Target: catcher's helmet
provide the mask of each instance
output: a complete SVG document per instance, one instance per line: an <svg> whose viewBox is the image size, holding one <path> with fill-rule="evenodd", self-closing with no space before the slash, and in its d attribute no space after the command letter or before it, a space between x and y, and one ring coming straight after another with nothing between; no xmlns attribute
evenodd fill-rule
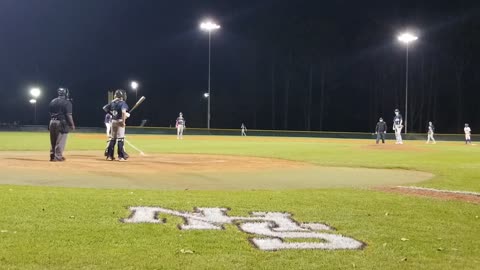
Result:
<svg viewBox="0 0 480 270"><path fill-rule="evenodd" d="M122 98L125 102L127 99L127 95L126 91L121 89L117 89L114 94L114 97L117 98Z"/></svg>

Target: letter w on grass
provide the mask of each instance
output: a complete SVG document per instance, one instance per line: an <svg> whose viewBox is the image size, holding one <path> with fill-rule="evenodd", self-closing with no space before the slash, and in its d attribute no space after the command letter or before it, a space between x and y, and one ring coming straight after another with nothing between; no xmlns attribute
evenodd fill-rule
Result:
<svg viewBox="0 0 480 270"><path fill-rule="evenodd" d="M261 250L270 251L286 249L310 249L333 250L350 250L361 249L365 244L352 238L332 233L335 229L323 223L299 223L293 220L291 214L282 212L253 212L249 217L227 216L227 208L197 208L192 212L184 212L157 207L129 207L132 212L130 217L121 221L125 223L153 223L162 224L166 221L158 219L158 214L166 214L181 217L186 221L178 227L182 230L222 230L226 224L233 224L237 223L240 230L256 236L250 239L254 246ZM299 240L305 240L305 242L297 242ZM285 242L287 239L296 241L291 241Z"/></svg>

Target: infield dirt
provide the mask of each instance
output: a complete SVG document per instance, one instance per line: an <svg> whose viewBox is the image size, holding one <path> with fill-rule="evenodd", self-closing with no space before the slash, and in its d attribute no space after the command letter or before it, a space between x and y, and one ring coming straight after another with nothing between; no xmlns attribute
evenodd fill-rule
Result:
<svg viewBox="0 0 480 270"><path fill-rule="evenodd" d="M102 153L90 151L69 152L65 162L48 162L48 154L41 152L2 152L0 159L0 169L2 173L0 184L98 188L151 189L182 190L241 190L264 189L271 190L294 189L385 186L411 184L430 179L433 174L417 171L316 166L312 164L278 159L236 156L189 154L157 154L145 156L134 155L126 162L108 161L104 160Z"/></svg>

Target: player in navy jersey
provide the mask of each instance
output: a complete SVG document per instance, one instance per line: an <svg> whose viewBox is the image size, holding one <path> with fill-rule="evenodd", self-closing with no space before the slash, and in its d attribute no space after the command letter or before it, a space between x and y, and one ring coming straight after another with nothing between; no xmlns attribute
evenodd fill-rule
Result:
<svg viewBox="0 0 480 270"><path fill-rule="evenodd" d="M127 111L129 108L126 102L126 91L118 89L120 90L116 90L114 95L115 99L110 103L103 107L104 111L112 115L112 127L110 139L106 153L107 159L111 161L115 160L114 153L114 149L117 142L118 144L118 161L126 161L129 157L124 148L126 121L129 115Z"/></svg>
<svg viewBox="0 0 480 270"><path fill-rule="evenodd" d="M385 144L385 139L387 131L387 125L384 121L383 118L380 118L379 121L376 126L375 133L377 135L376 140L376 144L379 144L379 141L382 140L382 144Z"/></svg>
<svg viewBox="0 0 480 270"><path fill-rule="evenodd" d="M403 144L402 135L401 137L401 132L403 128L403 120L402 115L401 115L399 110L397 108L395 111L395 115L393 121L393 130L395 131L396 143L397 144Z"/></svg>

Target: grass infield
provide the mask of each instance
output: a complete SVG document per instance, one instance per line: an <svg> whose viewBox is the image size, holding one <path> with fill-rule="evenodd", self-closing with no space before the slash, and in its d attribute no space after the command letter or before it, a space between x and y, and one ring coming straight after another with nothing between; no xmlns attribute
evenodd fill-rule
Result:
<svg viewBox="0 0 480 270"><path fill-rule="evenodd" d="M243 190L224 188L220 190L185 190L94 188L73 188L38 186L29 186L21 185L0 185L0 269L256 269L478 269L480 262L480 209L478 204L402 195L355 187L330 188L276 189L265 186ZM432 173L434 177L412 185L431 188L480 192L480 147L467 146L459 142L439 142L434 146L418 141L408 141L402 147L391 144L376 146L373 140L343 140L307 138L227 137L188 136L181 142L170 136L132 135L128 139L147 154L158 155L173 154L220 155L277 159L317 166L358 168L399 169ZM363 250L338 251L308 250L259 251L247 240L252 236L242 232L235 225L227 225L224 231L181 231L176 226L184 222L180 218L167 216L167 224L125 224L118 221L129 216L128 206L158 206L176 210L191 211L195 207L226 207L231 209L228 215L247 216L254 211L276 211L292 213L298 222L322 222L336 228L338 233L367 243ZM4 156L13 153L18 157L33 151L44 151L46 167L48 163L48 133L0 133L0 149ZM96 150L102 158L105 139L102 135L72 134L69 139L66 157L70 151L91 153ZM25 167L19 177L35 180L35 174L29 173L29 160L24 158ZM122 174L122 164L105 162L105 167L118 166L118 173ZM128 166L133 166L140 158L133 154ZM75 168L55 173L68 175L75 173ZM294 174L286 174L282 177L296 181ZM180 174L172 182L182 182Z"/></svg>

